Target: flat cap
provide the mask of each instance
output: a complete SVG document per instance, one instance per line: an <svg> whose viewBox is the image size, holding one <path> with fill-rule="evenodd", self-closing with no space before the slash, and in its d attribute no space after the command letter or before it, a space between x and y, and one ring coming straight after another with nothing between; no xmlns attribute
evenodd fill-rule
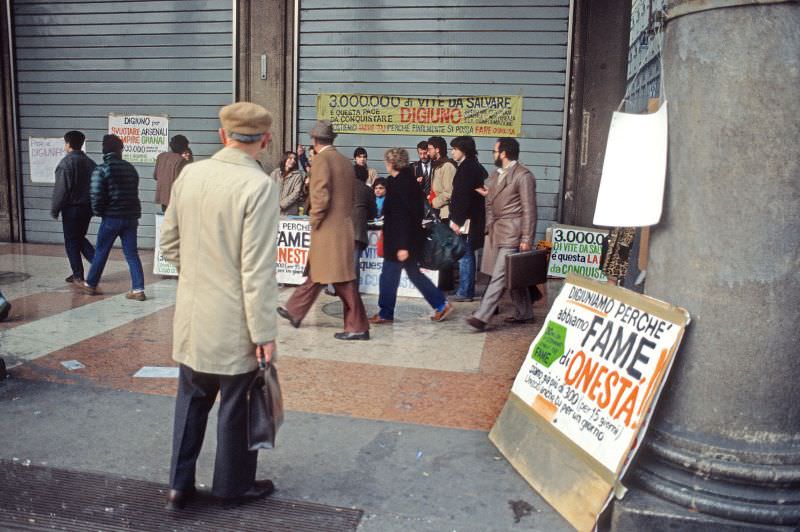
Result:
<svg viewBox="0 0 800 532"><path fill-rule="evenodd" d="M310 137L314 138L327 140L331 140L335 139L337 135L334 131L333 126L330 121L326 120L320 120L314 126L309 133Z"/></svg>
<svg viewBox="0 0 800 532"><path fill-rule="evenodd" d="M272 123L272 116L263 106L250 102L238 102L226 106L221 109L219 113L219 117L222 128L229 133L235 133L245 135L256 135L265 133L269 131Z"/></svg>

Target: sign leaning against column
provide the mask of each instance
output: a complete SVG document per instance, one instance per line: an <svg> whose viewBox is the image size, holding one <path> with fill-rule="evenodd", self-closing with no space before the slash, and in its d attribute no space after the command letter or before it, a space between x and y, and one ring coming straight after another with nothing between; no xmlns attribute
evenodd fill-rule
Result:
<svg viewBox="0 0 800 532"><path fill-rule="evenodd" d="M533 341L515 380L508 400L489 437L528 482L578 530L591 530L613 493L620 495L625 492L619 481L638 447L675 356L689 318L685 310L637 293L570 274L555 301L540 332Z"/></svg>

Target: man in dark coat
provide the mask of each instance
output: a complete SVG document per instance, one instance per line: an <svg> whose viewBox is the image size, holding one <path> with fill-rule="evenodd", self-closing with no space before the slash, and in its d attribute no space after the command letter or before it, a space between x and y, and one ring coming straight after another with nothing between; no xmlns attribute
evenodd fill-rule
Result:
<svg viewBox="0 0 800 532"><path fill-rule="evenodd" d="M84 281L84 270L81 254L90 264L94 257L95 249L86 237L92 214L90 202L90 178L97 164L82 151L85 135L79 131L69 131L64 135L66 155L58 164L55 171L55 184L52 197L51 214L56 220L61 213L65 248L72 273L64 280L68 283Z"/></svg>
<svg viewBox="0 0 800 532"><path fill-rule="evenodd" d="M424 209L421 190L409 166L408 154L405 149L395 148L386 151L385 162L390 177L387 182L387 191L384 206L383 243L384 257L379 283L379 313L370 318L370 323L377 324L391 323L394 319L397 292L402 271L405 270L410 281L418 289L435 312L430 319L437 322L445 320L452 310L452 306L441 291L419 269L418 260L422 252L425 239L421 223Z"/></svg>
<svg viewBox="0 0 800 532"><path fill-rule="evenodd" d="M416 179L418 183L423 190L426 199L430 193L433 167L433 163L428 152L428 142L424 140L417 143L417 151L419 158L419 160L413 163L412 168Z"/></svg>
<svg viewBox="0 0 800 532"><path fill-rule="evenodd" d="M368 221L375 218L377 210L374 192L372 188L366 182L368 178L368 171L366 167L355 165L354 169L356 180L354 187L353 208L353 221L355 242L354 257L354 262L356 277L356 286L360 285L360 259L361 255L368 245Z"/></svg>
<svg viewBox="0 0 800 532"><path fill-rule="evenodd" d="M485 199L479 191L483 189L487 173L485 169L478 161L474 138L467 136L453 138L451 142L453 159L459 164L453 181L453 193L450 203L450 226L458 234L463 235L466 251L459 263L459 284L454 301L459 302L472 301L475 294L476 260L475 252L483 247L485 226Z"/></svg>
<svg viewBox="0 0 800 532"><path fill-rule="evenodd" d="M141 205L138 194L139 176L133 165L122 159L124 144L118 136L111 134L103 137L103 164L97 166L92 174L90 192L92 211L102 218L96 241L96 253L86 280L78 286L86 293L94 295L115 240L119 237L131 277L132 289L126 294L126 298L141 301L146 299L144 288L144 275L137 245L138 221L141 216Z"/></svg>

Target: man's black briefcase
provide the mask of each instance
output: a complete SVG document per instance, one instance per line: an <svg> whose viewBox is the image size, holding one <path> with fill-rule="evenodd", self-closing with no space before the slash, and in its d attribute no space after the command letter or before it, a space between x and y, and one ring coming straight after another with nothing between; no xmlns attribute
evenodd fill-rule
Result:
<svg viewBox="0 0 800 532"><path fill-rule="evenodd" d="M547 250L533 250L506 255L506 287L509 289L528 288L527 287L545 283L547 280Z"/></svg>

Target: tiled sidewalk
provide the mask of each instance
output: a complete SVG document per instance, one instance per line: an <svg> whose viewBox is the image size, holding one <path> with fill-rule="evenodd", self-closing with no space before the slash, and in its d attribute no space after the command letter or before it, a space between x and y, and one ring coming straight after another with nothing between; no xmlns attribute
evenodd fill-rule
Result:
<svg viewBox="0 0 800 532"><path fill-rule="evenodd" d="M401 299L395 324L372 327L370 342L339 342L331 336L341 325L339 299L323 295L298 331L280 319L278 365L288 410L464 429L489 430L503 405L518 368L547 310L544 301L536 305L537 324L510 326L503 323L504 313L495 318L495 327L486 333L473 332L463 320L478 303L458 303L451 317L441 324L428 321L429 310L421 299ZM134 374L143 366L174 366L170 353L175 280L152 275L152 252L142 252L149 301L142 303L123 299L130 282L125 262L117 250L111 257L101 286L102 296L86 296L63 282L69 268L61 246L0 244L0 283L13 308L9 321L0 324L0 354L19 365L12 370L18 378L96 385L101 387L172 396L177 385L174 379L134 378ZM71 372L60 363L76 359L86 367ZM369 312L375 310L376 296L363 296ZM281 298L289 298L292 288L283 288Z"/></svg>

